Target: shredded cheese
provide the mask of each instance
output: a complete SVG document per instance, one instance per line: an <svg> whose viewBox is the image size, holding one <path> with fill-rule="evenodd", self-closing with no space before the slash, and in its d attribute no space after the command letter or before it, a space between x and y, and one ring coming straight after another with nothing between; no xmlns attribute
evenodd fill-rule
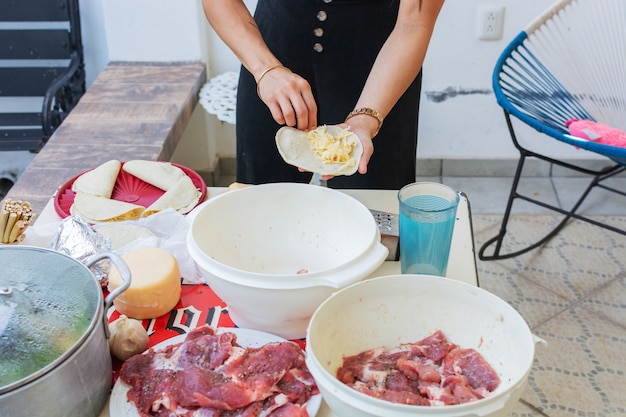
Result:
<svg viewBox="0 0 626 417"><path fill-rule="evenodd" d="M315 156L322 162L326 164L345 163L349 166L353 166L357 163L351 155L355 145L354 140L350 138L351 132L347 129L342 129L338 136L334 136L329 133L324 125L308 132L307 138Z"/></svg>

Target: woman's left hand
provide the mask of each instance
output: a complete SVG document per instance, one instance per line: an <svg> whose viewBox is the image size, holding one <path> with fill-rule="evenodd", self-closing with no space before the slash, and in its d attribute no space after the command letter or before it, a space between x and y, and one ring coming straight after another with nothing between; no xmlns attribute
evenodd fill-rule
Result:
<svg viewBox="0 0 626 417"><path fill-rule="evenodd" d="M363 153L359 162L358 169L359 174L366 174L369 161L372 155L374 150L373 141L370 134L368 130L357 126L354 126L349 129L353 132L358 136L362 144L363 149ZM347 124L342 124L343 127L347 127Z"/></svg>
<svg viewBox="0 0 626 417"><path fill-rule="evenodd" d="M374 150L373 142L371 136L371 134L367 128L355 124L355 126L349 125L346 123L342 123L337 126L344 128L348 128L359 137L362 145L363 151L358 167L357 172L364 175L367 171L367 166L372 155ZM323 175L322 179L326 181L331 179L335 176L331 175ZM302 169L298 169L302 172L306 171Z"/></svg>

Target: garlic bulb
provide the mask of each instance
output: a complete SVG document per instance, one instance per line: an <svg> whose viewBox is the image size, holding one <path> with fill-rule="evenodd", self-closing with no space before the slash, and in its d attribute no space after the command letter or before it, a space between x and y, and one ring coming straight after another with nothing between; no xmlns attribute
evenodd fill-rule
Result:
<svg viewBox="0 0 626 417"><path fill-rule="evenodd" d="M147 347L149 339L147 331L144 328L141 321L129 318L125 315L121 315L118 319L109 325L110 331L109 345L112 355L118 359L123 361L136 354L143 352Z"/></svg>

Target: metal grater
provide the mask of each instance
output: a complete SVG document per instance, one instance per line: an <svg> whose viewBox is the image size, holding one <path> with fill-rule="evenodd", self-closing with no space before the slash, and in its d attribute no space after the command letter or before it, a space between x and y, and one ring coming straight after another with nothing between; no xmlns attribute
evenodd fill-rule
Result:
<svg viewBox="0 0 626 417"><path fill-rule="evenodd" d="M399 231L398 214L371 209L370 210L378 226L381 236L381 243L386 246L389 251L386 261L399 261Z"/></svg>
<svg viewBox="0 0 626 417"><path fill-rule="evenodd" d="M372 213L381 233L381 234L395 236L399 236L399 231L398 214L371 209L370 210L371 214Z"/></svg>

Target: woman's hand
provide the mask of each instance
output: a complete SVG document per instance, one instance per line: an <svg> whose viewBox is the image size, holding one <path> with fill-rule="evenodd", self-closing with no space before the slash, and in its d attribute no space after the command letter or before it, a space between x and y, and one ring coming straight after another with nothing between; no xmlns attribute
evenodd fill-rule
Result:
<svg viewBox="0 0 626 417"><path fill-rule="evenodd" d="M313 129L317 126L317 107L309 84L305 79L282 66L279 66L268 71L257 82L258 92L259 96L268 107L275 121L281 125L287 125L302 130L307 131Z"/></svg>
<svg viewBox="0 0 626 417"><path fill-rule="evenodd" d="M340 124L341 127L348 128L358 136L362 144L363 152L358 167L358 172L364 175L367 171L367 166L374 151L373 138L379 127L379 123L376 118L365 114L360 114L351 117L347 123Z"/></svg>
<svg viewBox="0 0 626 417"><path fill-rule="evenodd" d="M358 136L362 144L363 149L363 153L358 166L358 172L361 174L366 174L367 170L367 166L372 155L374 151L373 141L370 133L367 129L356 126L349 127L352 132L354 132Z"/></svg>
<svg viewBox="0 0 626 417"><path fill-rule="evenodd" d="M374 150L371 134L367 127L363 127L356 123L353 127L352 124L343 123L338 125L339 127L348 128L359 137L362 145L363 151L357 170L361 174L365 174L367 171L367 166ZM326 181L332 179L334 175L323 175L322 179ZM299 172L306 172L306 170L299 168Z"/></svg>

